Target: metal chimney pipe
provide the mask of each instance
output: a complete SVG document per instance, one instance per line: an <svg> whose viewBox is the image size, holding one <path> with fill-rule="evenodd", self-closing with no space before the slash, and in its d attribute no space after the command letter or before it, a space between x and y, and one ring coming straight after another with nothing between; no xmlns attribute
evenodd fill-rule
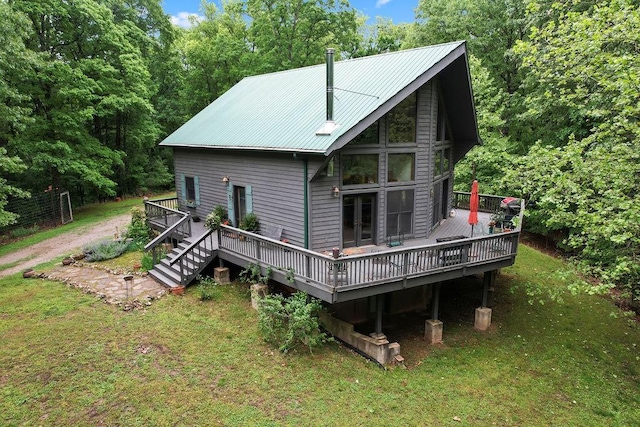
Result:
<svg viewBox="0 0 640 427"><path fill-rule="evenodd" d="M326 53L326 118L327 121L333 121L333 112L334 90L334 48L327 48Z"/></svg>

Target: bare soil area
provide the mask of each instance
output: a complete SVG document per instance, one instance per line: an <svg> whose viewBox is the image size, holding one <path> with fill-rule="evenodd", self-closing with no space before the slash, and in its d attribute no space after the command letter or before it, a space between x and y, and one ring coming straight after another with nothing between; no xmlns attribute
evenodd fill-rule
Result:
<svg viewBox="0 0 640 427"><path fill-rule="evenodd" d="M0 271L0 277L8 276L64 255L70 255L79 252L83 246L96 240L103 238L114 236L116 232L116 227L121 230L128 225L132 216L128 213L110 219L94 225L81 228L72 232L62 234L56 237L41 242L17 251L4 256L0 258L0 266L9 264L18 263L11 267Z"/></svg>

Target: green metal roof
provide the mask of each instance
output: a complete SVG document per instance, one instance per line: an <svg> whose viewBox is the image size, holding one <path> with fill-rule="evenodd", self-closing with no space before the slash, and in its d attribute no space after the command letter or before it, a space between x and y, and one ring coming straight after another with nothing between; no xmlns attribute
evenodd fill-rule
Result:
<svg viewBox="0 0 640 427"><path fill-rule="evenodd" d="M463 41L335 62L334 121L340 126L329 135L317 135L316 131L326 122L326 69L325 64L245 78L162 141L162 146L220 148L318 153L327 155L347 142L459 57L467 54Z"/></svg>

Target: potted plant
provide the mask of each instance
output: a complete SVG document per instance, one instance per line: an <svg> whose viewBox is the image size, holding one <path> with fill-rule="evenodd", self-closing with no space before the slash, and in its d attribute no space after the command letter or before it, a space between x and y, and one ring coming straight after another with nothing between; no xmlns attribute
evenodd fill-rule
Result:
<svg viewBox="0 0 640 427"><path fill-rule="evenodd" d="M205 227L213 231L217 231L219 228L222 221L221 217L214 211L209 214L206 218L204 223Z"/></svg>
<svg viewBox="0 0 640 427"><path fill-rule="evenodd" d="M222 223L228 222L229 221L228 212L226 208L224 206L220 205L216 205L213 210L213 214L214 213L220 217Z"/></svg>
<svg viewBox="0 0 640 427"><path fill-rule="evenodd" d="M240 223L240 229L256 233L259 228L259 221L257 215L254 213L247 213L242 219Z"/></svg>
<svg viewBox="0 0 640 427"><path fill-rule="evenodd" d="M501 231L503 224L505 220L505 215L503 211L496 211L495 213L491 215L489 224L489 232L492 233L494 229L498 229L495 231Z"/></svg>

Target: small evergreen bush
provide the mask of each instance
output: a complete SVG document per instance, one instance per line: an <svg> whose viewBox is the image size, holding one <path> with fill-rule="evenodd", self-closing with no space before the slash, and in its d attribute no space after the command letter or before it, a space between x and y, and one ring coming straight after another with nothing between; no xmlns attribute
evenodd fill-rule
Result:
<svg viewBox="0 0 640 427"><path fill-rule="evenodd" d="M287 299L278 294L269 295L260 300L258 307L259 321L259 328L266 342L277 347L282 353L287 353L301 345L307 347L310 353L331 339L326 334L320 330L319 314L323 308L319 300L311 297L307 302L308 295L303 292L297 292Z"/></svg>
<svg viewBox="0 0 640 427"><path fill-rule="evenodd" d="M101 261L115 258L123 254L128 248L131 242L127 241L112 240L106 239L88 245L83 248L83 252L87 261L92 262Z"/></svg>

